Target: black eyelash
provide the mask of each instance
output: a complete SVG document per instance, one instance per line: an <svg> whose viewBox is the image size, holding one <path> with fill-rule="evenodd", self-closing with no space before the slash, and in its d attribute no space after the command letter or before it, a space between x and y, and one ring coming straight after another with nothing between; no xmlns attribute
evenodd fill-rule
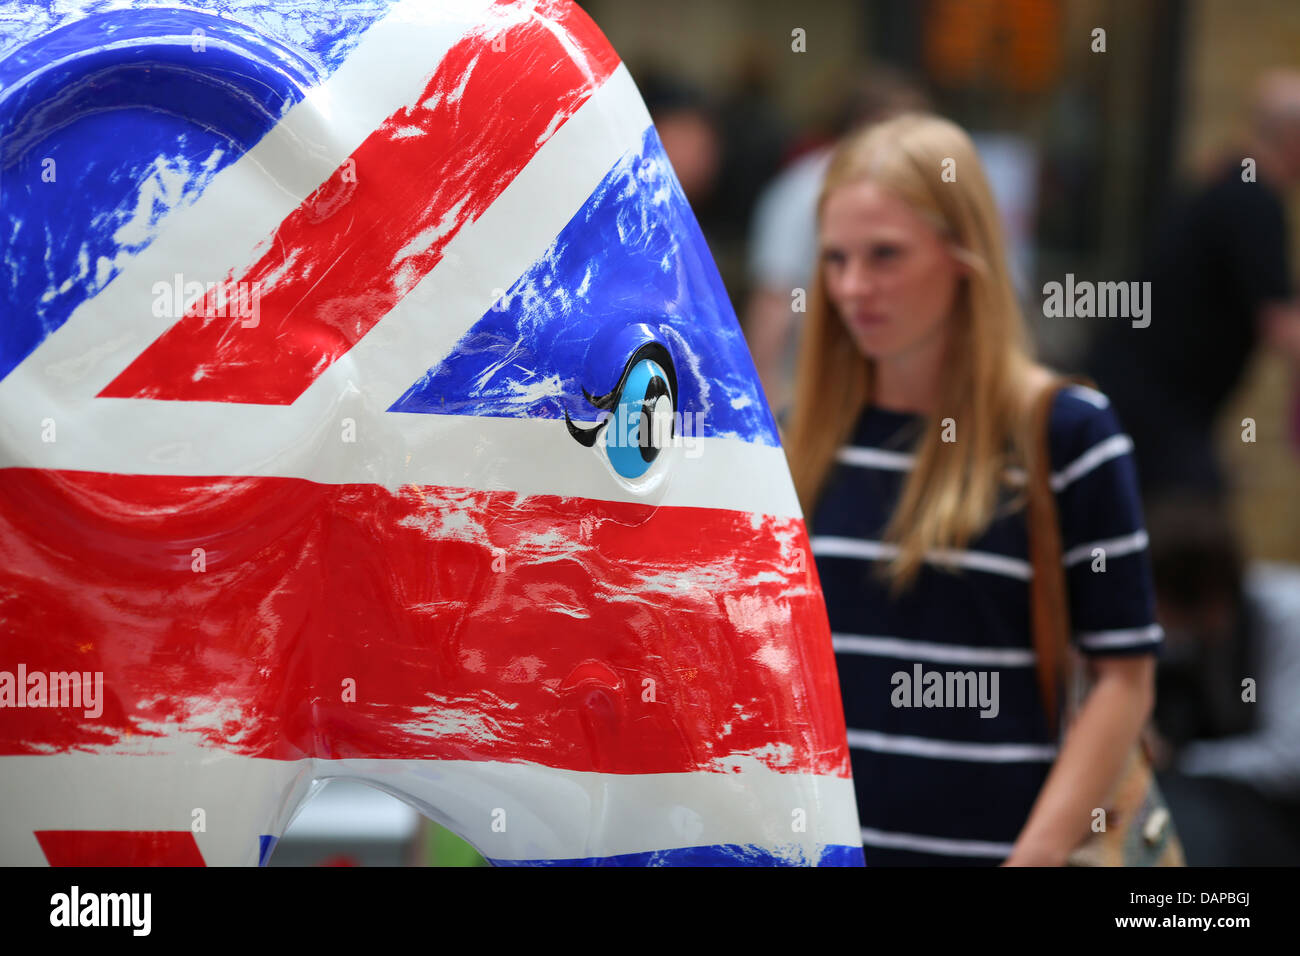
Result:
<svg viewBox="0 0 1300 956"><path fill-rule="evenodd" d="M659 364L667 376L671 400L675 403L677 392L677 381L671 356L666 347L657 342L648 342L636 349L626 362L617 384L609 393L594 397L583 386L582 391L585 398L593 407L610 412L618 406L623 388L632 369L643 360L649 359ZM609 418L588 429L579 428L571 420L567 410L565 414L566 427L573 438L586 447L593 447L600 429L608 422Z"/></svg>

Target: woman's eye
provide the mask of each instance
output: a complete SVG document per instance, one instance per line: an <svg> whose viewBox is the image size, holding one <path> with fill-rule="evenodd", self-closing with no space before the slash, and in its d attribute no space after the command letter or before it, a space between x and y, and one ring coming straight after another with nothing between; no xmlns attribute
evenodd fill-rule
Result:
<svg viewBox="0 0 1300 956"><path fill-rule="evenodd" d="M878 246L873 250L874 256L877 260L887 260L897 258L901 253L901 248L895 245L887 245L883 246Z"/></svg>

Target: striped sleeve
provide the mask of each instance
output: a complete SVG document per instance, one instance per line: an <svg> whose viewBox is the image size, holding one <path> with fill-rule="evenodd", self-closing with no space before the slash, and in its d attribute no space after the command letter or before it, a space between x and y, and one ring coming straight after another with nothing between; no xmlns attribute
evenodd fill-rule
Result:
<svg viewBox="0 0 1300 956"><path fill-rule="evenodd" d="M1077 387L1063 390L1054 406L1051 438L1052 478L1060 520L1073 640L1084 654L1124 655L1158 652L1164 634L1156 621L1154 587L1132 443L1105 396L1091 389Z"/></svg>

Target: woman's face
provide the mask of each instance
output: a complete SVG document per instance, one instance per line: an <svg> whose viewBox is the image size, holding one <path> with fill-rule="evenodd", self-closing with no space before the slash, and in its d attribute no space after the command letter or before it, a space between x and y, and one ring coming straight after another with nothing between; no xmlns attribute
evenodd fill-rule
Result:
<svg viewBox="0 0 1300 956"><path fill-rule="evenodd" d="M821 255L829 298L861 353L868 358L889 360L942 342L964 268L932 225L896 195L867 180L836 187L826 197L820 233Z"/></svg>

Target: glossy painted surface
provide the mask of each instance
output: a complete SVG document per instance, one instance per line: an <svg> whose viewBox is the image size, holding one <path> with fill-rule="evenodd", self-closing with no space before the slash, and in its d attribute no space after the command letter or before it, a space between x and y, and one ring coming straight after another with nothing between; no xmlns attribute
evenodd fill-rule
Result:
<svg viewBox="0 0 1300 956"><path fill-rule="evenodd" d="M625 66L584 13L567 2L343 3L333 19L279 15L267 4L226 3L213 12L102 4L55 22L27 23L0 5L0 203L5 304L0 347L0 863L263 864L296 810L327 777L357 778L402 798L503 864L861 863L861 851L830 635L807 539L774 426L713 262ZM99 694L71 705L72 673Z"/></svg>

